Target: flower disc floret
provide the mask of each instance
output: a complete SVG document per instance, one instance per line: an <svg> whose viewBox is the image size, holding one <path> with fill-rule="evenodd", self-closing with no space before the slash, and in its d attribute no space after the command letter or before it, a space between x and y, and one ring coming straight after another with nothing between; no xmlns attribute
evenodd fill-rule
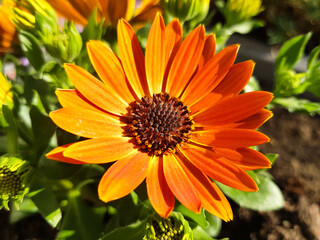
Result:
<svg viewBox="0 0 320 240"><path fill-rule="evenodd" d="M143 151L149 152L150 154L159 155L175 152L177 146L187 141L190 137L190 132L193 128L193 122L188 109L178 98L171 97L166 93L161 93L152 95L152 97L148 96L143 97L140 102L134 102L131 106L129 119L130 119L128 126L131 136L135 138L135 142L140 148Z"/></svg>

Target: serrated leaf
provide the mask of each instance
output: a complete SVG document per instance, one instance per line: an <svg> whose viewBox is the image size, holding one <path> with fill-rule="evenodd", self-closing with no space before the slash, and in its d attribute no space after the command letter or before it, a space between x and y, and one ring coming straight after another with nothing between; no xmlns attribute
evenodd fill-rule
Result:
<svg viewBox="0 0 320 240"><path fill-rule="evenodd" d="M43 55L38 39L33 35L29 33L24 31L20 31L18 36L21 46L21 48L24 53L24 54L28 59L30 63L36 70L40 70L41 66L45 63Z"/></svg>
<svg viewBox="0 0 320 240"><path fill-rule="evenodd" d="M224 193L242 207L245 207L253 210L262 211L267 211L278 210L284 206L284 199L281 191L277 185L268 177L265 177L261 175L257 174L259 181L257 184L260 190L256 192L245 192L238 190L232 188L217 182L217 184Z"/></svg>
<svg viewBox="0 0 320 240"><path fill-rule="evenodd" d="M281 48L275 61L275 66L276 72L281 72L289 70L291 70L298 61L301 60L304 54L305 47L312 34L308 32L308 34L298 36L291 39L284 43Z"/></svg>
<svg viewBox="0 0 320 240"><path fill-rule="evenodd" d="M142 240L145 234L146 226L146 220L142 221L139 221L137 222L124 227L120 227L103 236L100 240L125 240L123 239L130 240Z"/></svg>
<svg viewBox="0 0 320 240"><path fill-rule="evenodd" d="M63 219L60 232L58 234L57 239L62 240L68 239L69 240L73 239L75 240L79 240L98 239L100 234L103 229L103 218L106 210L104 207L100 208L95 208L87 206L80 198L80 192L77 190L73 190L69 195L68 201L68 205L65 217Z"/></svg>

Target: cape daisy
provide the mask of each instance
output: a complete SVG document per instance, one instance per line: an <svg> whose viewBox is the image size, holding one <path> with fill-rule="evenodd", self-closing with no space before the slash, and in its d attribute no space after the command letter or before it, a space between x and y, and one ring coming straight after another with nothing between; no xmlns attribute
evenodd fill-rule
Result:
<svg viewBox="0 0 320 240"><path fill-rule="evenodd" d="M53 7L57 12L67 19L74 21L79 24L86 25L88 19L95 8L99 9L98 10L98 18L104 17L107 24L111 24L115 26L120 18L124 18L129 21L137 29L143 26L147 22L152 20L156 14L160 9L159 0L144 0L140 1L130 0L121 0L123 1L115 0L47 0Z"/></svg>
<svg viewBox="0 0 320 240"><path fill-rule="evenodd" d="M66 64L65 69L76 90L57 90L58 99L63 108L50 113L51 119L61 128L71 133L90 139L58 147L46 155L50 159L76 164L98 164L116 161L106 172L99 183L98 192L100 199L107 202L126 196L145 180L149 199L156 212L164 218L168 217L174 207L176 197L185 207L198 213L202 207L211 213L227 221L233 218L229 203L212 179L234 188L245 191L257 191L257 185L245 171L254 169L271 167L266 156L248 147L268 142L270 138L255 130L273 114L264 108L272 98L271 93L261 91L239 94L248 81L253 71L254 63L250 61L234 64L239 45L232 45L215 54L215 35L205 36L204 26L197 27L182 42L182 28L178 21L174 20L165 26L160 13L155 18L150 31L144 56L134 31L125 20L119 20L118 27L119 58L103 42L91 41L86 45L92 63L102 82L77 65Z"/></svg>
<svg viewBox="0 0 320 240"><path fill-rule="evenodd" d="M11 10L10 8L15 5L14 4L11 0L3 0L3 5L0 6L0 17L1 15L0 22L0 53L9 51L10 50L12 45L16 40L15 27L13 23L10 18L11 18Z"/></svg>

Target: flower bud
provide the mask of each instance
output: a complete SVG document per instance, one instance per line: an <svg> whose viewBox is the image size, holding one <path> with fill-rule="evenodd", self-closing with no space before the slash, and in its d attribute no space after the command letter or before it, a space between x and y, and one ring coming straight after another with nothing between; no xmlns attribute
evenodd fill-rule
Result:
<svg viewBox="0 0 320 240"><path fill-rule="evenodd" d="M9 155L4 155L0 157L0 208L4 207L9 211L9 207L8 202L13 201L18 206L19 202L21 202L26 194L29 192L29 185L32 174L32 169L28 162L21 159L15 156Z"/></svg>
<svg viewBox="0 0 320 240"><path fill-rule="evenodd" d="M166 13L167 11L171 17L179 18L180 21L186 21L191 20L200 16L203 19L199 19L199 21L203 20L206 16L208 12L210 3L210 0L162 0L161 3Z"/></svg>
<svg viewBox="0 0 320 240"><path fill-rule="evenodd" d="M61 31L58 28L53 31L48 32L48 29L42 29L40 36L43 42L46 49L50 55L64 62L71 62L79 55L82 48L82 39L80 34L77 30L75 24L72 22L66 22L64 27Z"/></svg>
<svg viewBox="0 0 320 240"><path fill-rule="evenodd" d="M262 1L260 0L229 0L226 5L224 12L225 18L226 16L227 23L232 24L247 20L257 15L262 11L264 10L262 6L261 7Z"/></svg>
<svg viewBox="0 0 320 240"><path fill-rule="evenodd" d="M182 214L174 212L172 212L169 218L165 219L162 218L157 215L150 217L146 227L146 233L143 240L163 240L161 239L172 240L178 239L185 240L189 240L193 239L192 231L187 221L184 219Z"/></svg>

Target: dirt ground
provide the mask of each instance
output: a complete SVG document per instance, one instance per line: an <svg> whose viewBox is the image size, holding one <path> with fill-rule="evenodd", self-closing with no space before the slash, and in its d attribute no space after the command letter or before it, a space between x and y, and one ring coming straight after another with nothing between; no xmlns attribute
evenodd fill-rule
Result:
<svg viewBox="0 0 320 240"><path fill-rule="evenodd" d="M234 221L228 223L224 223L220 237L229 237L233 240L320 240L320 124L320 117L310 117L306 115L289 113L281 108L274 111L274 117L261 128L261 131L265 133L271 138L271 142L261 147L261 150L265 153L278 153L279 157L270 172L274 176L274 180L279 186L283 192L285 197L285 208L274 212L257 212L242 208L239 208L236 204L232 203L235 216ZM8 220L8 213L2 210L0 212L0 239L3 240L47 240L54 239L55 234L55 230L51 229L40 216L35 216L20 222L14 225L9 225Z"/></svg>

